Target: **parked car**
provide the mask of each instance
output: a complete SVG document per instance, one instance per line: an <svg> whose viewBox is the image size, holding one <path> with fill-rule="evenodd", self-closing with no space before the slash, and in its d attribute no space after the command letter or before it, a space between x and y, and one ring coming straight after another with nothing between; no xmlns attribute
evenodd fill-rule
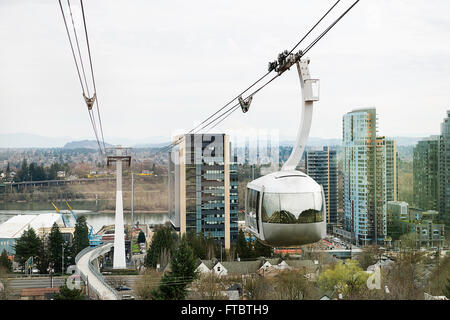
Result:
<svg viewBox="0 0 450 320"><path fill-rule="evenodd" d="M125 291L132 290L132 289L126 286L121 285L115 288L117 291Z"/></svg>

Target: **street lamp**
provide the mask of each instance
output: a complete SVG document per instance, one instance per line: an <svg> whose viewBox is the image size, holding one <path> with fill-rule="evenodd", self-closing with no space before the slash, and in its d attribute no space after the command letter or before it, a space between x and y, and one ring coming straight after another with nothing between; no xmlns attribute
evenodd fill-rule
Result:
<svg viewBox="0 0 450 320"><path fill-rule="evenodd" d="M49 272L50 276L50 287L53 288L53 277L54 271L53 264L52 261L49 265L48 269L46 270Z"/></svg>

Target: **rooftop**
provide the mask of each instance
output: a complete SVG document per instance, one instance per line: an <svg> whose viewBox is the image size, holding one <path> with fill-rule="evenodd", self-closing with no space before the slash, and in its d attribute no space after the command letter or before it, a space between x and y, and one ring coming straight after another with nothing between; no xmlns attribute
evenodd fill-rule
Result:
<svg viewBox="0 0 450 320"><path fill-rule="evenodd" d="M33 228L37 233L40 228L51 228L55 221L60 227L64 227L64 225L60 214L54 213L42 213L44 214L32 215L18 215L14 216L2 224L0 226L0 238L19 238L25 230L29 228Z"/></svg>

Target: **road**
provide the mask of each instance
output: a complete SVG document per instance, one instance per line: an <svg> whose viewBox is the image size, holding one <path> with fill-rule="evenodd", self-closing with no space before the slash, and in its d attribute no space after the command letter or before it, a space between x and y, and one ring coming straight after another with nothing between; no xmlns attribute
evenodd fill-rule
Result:
<svg viewBox="0 0 450 320"><path fill-rule="evenodd" d="M22 277L20 278L9 278L8 282L8 286L12 289L14 295L19 295L22 289L27 288L51 288L51 277ZM121 284L125 285L131 288L133 288L135 282L138 276L134 275L122 275L120 276L105 276L106 281L113 286L116 284L120 285ZM53 287L59 287L66 282L67 277L53 277ZM129 294L130 291L124 291L120 294Z"/></svg>

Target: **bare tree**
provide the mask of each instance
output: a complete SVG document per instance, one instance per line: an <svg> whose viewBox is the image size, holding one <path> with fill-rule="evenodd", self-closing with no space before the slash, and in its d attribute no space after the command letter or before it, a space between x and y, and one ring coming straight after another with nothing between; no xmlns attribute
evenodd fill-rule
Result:
<svg viewBox="0 0 450 320"><path fill-rule="evenodd" d="M0 300L8 300L12 299L12 289L10 285L10 282L8 278L8 274L6 269L2 267L0 267Z"/></svg>
<svg viewBox="0 0 450 320"><path fill-rule="evenodd" d="M317 290L314 285L314 282L310 281L307 276L306 271L300 270L286 270L276 275L271 281L275 290L274 291L274 298L282 300L297 300L314 299L318 298L318 294Z"/></svg>
<svg viewBox="0 0 450 320"><path fill-rule="evenodd" d="M198 280L193 283L192 288L195 293L190 296L193 298L203 300L224 300L228 299L227 296L223 295L222 291L226 289L223 282L222 282L220 277L219 277L212 272L201 276Z"/></svg>
<svg viewBox="0 0 450 320"><path fill-rule="evenodd" d="M258 276L254 276L245 280L244 288L245 296L250 300L262 300L273 299L273 289L269 282L266 278Z"/></svg>
<svg viewBox="0 0 450 320"><path fill-rule="evenodd" d="M153 291L157 289L159 285L160 280L163 274L153 269L148 269L138 277L135 282L133 287L133 291L137 299L142 300L153 300Z"/></svg>

